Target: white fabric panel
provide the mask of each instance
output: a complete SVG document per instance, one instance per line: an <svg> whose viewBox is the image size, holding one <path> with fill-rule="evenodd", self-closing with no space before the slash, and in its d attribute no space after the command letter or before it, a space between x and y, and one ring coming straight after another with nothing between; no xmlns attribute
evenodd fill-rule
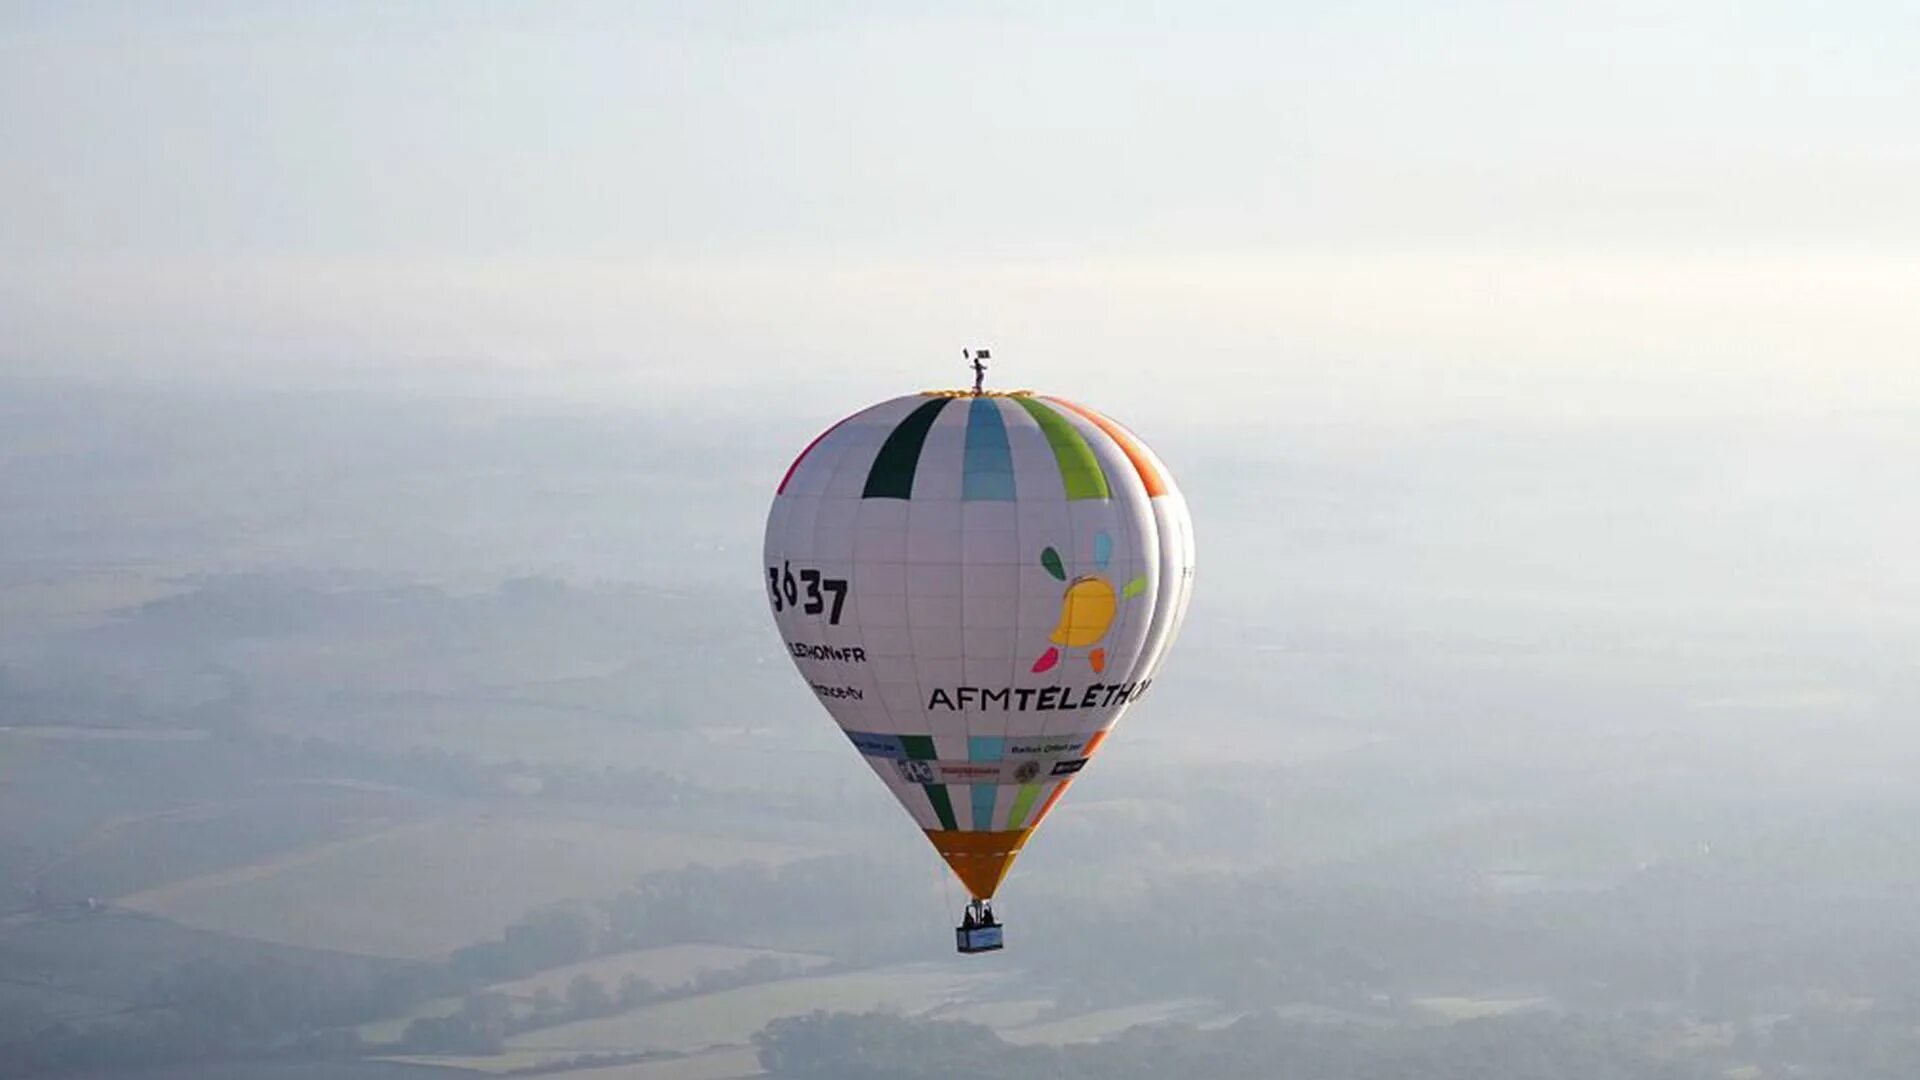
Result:
<svg viewBox="0 0 1920 1080"><path fill-rule="evenodd" d="M968 421L966 400L954 400L944 407L927 434L914 475L912 502L947 503L958 504L961 497L961 483L965 433Z"/></svg>
<svg viewBox="0 0 1920 1080"><path fill-rule="evenodd" d="M1104 701L1107 688L1151 678L1178 628L1191 592L1192 526L1178 491L1150 500L1127 452L1097 425L1068 409L1047 405L1087 442L1106 477L1112 498L1068 501L1058 460L1038 422L1013 398L988 398L1004 423L1016 497L1003 502L1004 483L967 502L966 457L972 398L958 397L940 408L913 465L912 499L862 497L881 445L929 397L911 394L860 411L824 436L799 463L769 513L763 570L820 576L813 598L796 579L796 602L781 600L774 619L809 690L845 730L885 736L931 735L937 768L969 762L979 736L1027 743L1018 762L1009 754L994 799L992 827L1005 828L1021 787L1007 781L1019 764L1038 761L1040 790L1026 814L1029 825L1059 781L1048 772L1056 762L1071 760L1087 734L1110 727L1131 705ZM1105 580L1118 598L1114 619L1100 641L1068 647L1051 642L1072 582L1089 576ZM923 829L943 828L921 782L926 769L877 755L867 761ZM959 828L973 829L973 786L950 779L945 786ZM848 583L840 621L803 609L827 596L826 582ZM1067 580L1056 579L1041 562L1045 549L1055 550ZM1031 670L1051 648L1059 654L1048 671ZM1137 576L1148 583L1135 598L1122 595ZM1105 650L1105 671L1091 669L1094 648ZM1100 536L1107 537L1108 557L1102 566Z"/></svg>

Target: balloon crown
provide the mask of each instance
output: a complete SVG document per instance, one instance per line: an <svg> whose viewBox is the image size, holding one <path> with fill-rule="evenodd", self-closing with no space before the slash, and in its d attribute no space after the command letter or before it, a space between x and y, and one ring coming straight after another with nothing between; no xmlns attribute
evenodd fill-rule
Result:
<svg viewBox="0 0 1920 1080"><path fill-rule="evenodd" d="M956 398L987 397L992 398L1032 398L1035 392L1029 389L1022 389L1009 391L962 389L931 389L922 391L920 396L929 397Z"/></svg>

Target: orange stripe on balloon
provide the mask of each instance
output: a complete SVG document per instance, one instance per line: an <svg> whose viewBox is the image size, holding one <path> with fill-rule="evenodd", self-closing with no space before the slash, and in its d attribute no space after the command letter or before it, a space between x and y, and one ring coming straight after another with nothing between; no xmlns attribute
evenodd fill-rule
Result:
<svg viewBox="0 0 1920 1080"><path fill-rule="evenodd" d="M1061 780L1043 803L1040 809L1029 824L1028 829L1037 829L1055 805L1063 796L1071 783L1071 777Z"/></svg>
<svg viewBox="0 0 1920 1080"><path fill-rule="evenodd" d="M1037 828L1066 791L1073 778L1070 777L1061 781L1044 802L1028 828ZM1107 737L1109 730L1100 730L1089 736L1081 751L1082 759L1090 758Z"/></svg>
<svg viewBox="0 0 1920 1080"><path fill-rule="evenodd" d="M1100 413L1083 405L1057 397L1047 397L1046 400L1064 407L1088 420L1120 446L1142 481L1150 498L1168 494L1169 489L1164 478L1138 439L1126 428Z"/></svg>

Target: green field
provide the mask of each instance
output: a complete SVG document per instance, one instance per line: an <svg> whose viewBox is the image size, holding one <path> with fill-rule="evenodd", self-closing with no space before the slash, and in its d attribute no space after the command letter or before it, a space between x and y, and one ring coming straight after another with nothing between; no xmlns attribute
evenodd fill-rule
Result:
<svg viewBox="0 0 1920 1080"><path fill-rule="evenodd" d="M1015 1028L1034 1023L1039 1015L1054 1003L1049 999L1039 998L1024 998L967 1003L944 1008L929 1015L936 1019L979 1024L999 1030Z"/></svg>
<svg viewBox="0 0 1920 1080"><path fill-rule="evenodd" d="M564 699L573 687L557 692L547 684L526 683L483 696L397 696L392 700L354 698L346 709L333 702L323 711L304 705L287 708L263 720L263 727L291 736L314 736L383 753L442 751L483 763L572 768L643 767L669 773L709 772L717 756L742 761L772 761L764 727L716 722L664 735L655 715L685 715L643 702L616 707L573 703Z"/></svg>
<svg viewBox="0 0 1920 1080"><path fill-rule="evenodd" d="M530 700L515 700L503 694L499 699L456 698L357 703L349 710L327 712L324 716L289 715L276 718L272 726L287 733L320 731L324 738L389 753L439 749L490 764L524 763L536 766L599 766L609 762L650 762L659 754L662 742L656 729L635 719ZM540 732L539 739L528 739L530 730Z"/></svg>
<svg viewBox="0 0 1920 1080"><path fill-rule="evenodd" d="M113 897L155 891L167 885L284 858L319 845L388 830L418 818L425 810L419 800L369 787L315 783L280 785L232 799L191 803L159 811L108 818L36 868L34 880L56 897Z"/></svg>
<svg viewBox="0 0 1920 1080"><path fill-rule="evenodd" d="M672 1050L693 1052L721 1046L743 1045L771 1019L819 1010L856 1012L886 1009L908 1014L924 1013L946 1003L973 999L999 976L961 973L950 965L914 964L861 972L785 980L661 1004L603 1019L579 1022L532 1032L507 1040L508 1052L561 1058L590 1053Z"/></svg>
<svg viewBox="0 0 1920 1080"><path fill-rule="evenodd" d="M543 989L562 996L570 982L582 975L590 976L609 989L617 988L628 975L647 981L658 989L670 989L688 983L701 973L733 971L760 957L776 961L791 971L800 972L827 965L828 958L812 954L708 944L683 944L598 957L489 988L517 998L530 998Z"/></svg>
<svg viewBox="0 0 1920 1080"><path fill-rule="evenodd" d="M740 1078L762 1075L756 1050L748 1048L734 1048L693 1055L678 1059L566 1072L558 1075L567 1080L736 1080Z"/></svg>
<svg viewBox="0 0 1920 1080"><path fill-rule="evenodd" d="M1209 1018L1218 1012L1218 1006L1192 998L1101 1010L1059 1020L1001 1030L1002 1037L1010 1042L1026 1045L1062 1045L1072 1043L1098 1041L1136 1026L1174 1020L1199 1021Z"/></svg>
<svg viewBox="0 0 1920 1080"><path fill-rule="evenodd" d="M731 1080L762 1075L756 1051L748 1047L729 1047L682 1057L626 1064L539 1073L559 1080ZM471 1074L499 1074L521 1069L536 1069L549 1066L563 1067L569 1057L537 1053L509 1053L490 1057L444 1056L415 1056L384 1059L397 1064L464 1070Z"/></svg>
<svg viewBox="0 0 1920 1080"><path fill-rule="evenodd" d="M494 936L531 910L560 901L614 895L646 874L698 864L717 865L751 861L782 863L813 853L797 847L692 834L652 832L644 826L558 816L534 816L522 809L436 818L303 849L282 856L122 897L119 905L197 927L263 940L373 956L427 958Z"/></svg>
<svg viewBox="0 0 1920 1080"><path fill-rule="evenodd" d="M1193 998L1096 1011L1060 1020L1032 1022L1050 1003L1045 999L995 996L1020 986L1018 975L972 972L947 964L911 964L865 971L789 979L660 1004L601 1019L577 1022L531 1032L508 1039L503 1054L491 1057L427 1056L394 1059L498 1073L568 1063L583 1055L669 1051L688 1054L686 1058L567 1073L567 1077L633 1078L637 1080L716 1080L756 1074L760 1070L749 1044L753 1035L772 1020L819 1010L857 1012L881 1010L940 1019L982 1023L999 1031L1008 1041L1029 1045L1058 1045L1099 1040L1138 1025L1178 1020L1202 1023L1225 1016L1216 1005Z"/></svg>
<svg viewBox="0 0 1920 1080"><path fill-rule="evenodd" d="M148 916L113 911L10 916L0 920L0 988L0 1008L14 1006L73 1020L121 1010L150 992L154 983L190 965L244 965L265 962L293 965L313 971L320 978L361 978L406 968L405 962L306 950L189 928Z"/></svg>
<svg viewBox="0 0 1920 1080"><path fill-rule="evenodd" d="M574 1056L527 1052L508 1052L499 1055L481 1056L446 1055L398 1055L367 1060L424 1067L433 1067L482 1074L499 1074L522 1071L546 1075L540 1070L564 1070ZM553 1074L570 1078L574 1075L571 1071L560 1071ZM613 1068L631 1068L634 1066L622 1066Z"/></svg>
<svg viewBox="0 0 1920 1080"><path fill-rule="evenodd" d="M118 1070L108 1074L69 1074L69 1080L461 1080L476 1080L476 1075L450 1067L426 1063L375 1060L336 1059L316 1061L288 1061L252 1060L229 1062L202 1062L184 1066L127 1071Z"/></svg>
<svg viewBox="0 0 1920 1080"><path fill-rule="evenodd" d="M398 1043L404 1036L408 1026L417 1019L438 1019L455 1015L463 1007L464 999L460 997L446 997L426 1001L416 1006L404 1015L362 1024L354 1029L356 1035L366 1044L376 1046Z"/></svg>
<svg viewBox="0 0 1920 1080"><path fill-rule="evenodd" d="M492 1056L405 1056L393 1060L497 1073L569 1062L583 1055L677 1050L689 1058L605 1068L566 1076L634 1077L649 1080L715 1080L758 1073L757 1061L748 1048L752 1035L774 1019L820 1010L857 1012L882 1010L921 1015L977 997L1006 976L963 973L951 965L915 964L851 973L789 979L664 1003L601 1019L573 1023L527 1033L508 1040L503 1054Z"/></svg>
<svg viewBox="0 0 1920 1080"><path fill-rule="evenodd" d="M732 971L759 957L778 961L794 972L827 965L827 958L810 954L716 945L684 944L608 955L550 970L526 978L487 987L524 1003L544 989L561 998L574 979L585 974L613 992L629 975L644 980L659 989L670 989L686 984L701 973ZM397 1042L413 1019L451 1016L461 1008L461 998L440 998L422 1004L403 1016L363 1025L356 1029L361 1039L374 1044Z"/></svg>
<svg viewBox="0 0 1920 1080"><path fill-rule="evenodd" d="M1551 1004L1549 999L1539 996L1495 997L1489 996L1431 996L1412 999L1412 1005L1448 1023L1500 1016L1519 1011L1545 1007Z"/></svg>

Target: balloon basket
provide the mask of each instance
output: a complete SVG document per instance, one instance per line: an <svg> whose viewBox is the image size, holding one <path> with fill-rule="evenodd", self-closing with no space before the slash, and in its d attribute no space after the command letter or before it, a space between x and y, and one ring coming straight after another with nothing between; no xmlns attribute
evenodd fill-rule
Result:
<svg viewBox="0 0 1920 1080"><path fill-rule="evenodd" d="M977 898L969 902L963 921L956 929L956 945L959 953L968 954L996 951L1003 948L1003 928L994 915L987 901Z"/></svg>
<svg viewBox="0 0 1920 1080"><path fill-rule="evenodd" d="M957 951L962 954L970 954L996 951L1003 948L1003 927L999 925L992 926L960 927L956 928Z"/></svg>

